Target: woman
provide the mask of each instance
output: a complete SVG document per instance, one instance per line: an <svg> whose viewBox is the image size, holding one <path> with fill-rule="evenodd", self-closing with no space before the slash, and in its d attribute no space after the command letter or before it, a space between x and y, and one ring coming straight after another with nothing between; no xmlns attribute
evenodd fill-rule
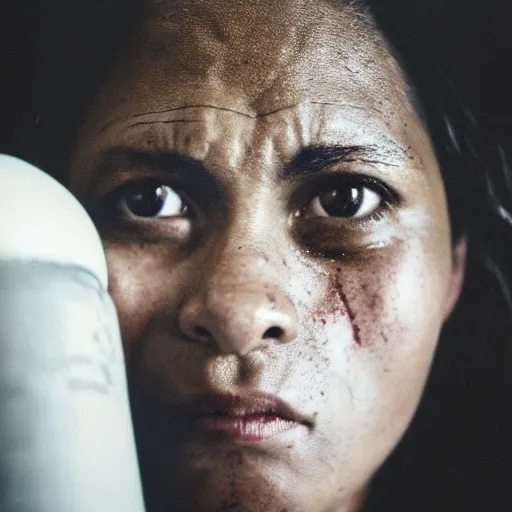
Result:
<svg viewBox="0 0 512 512"><path fill-rule="evenodd" d="M485 205L474 205L479 179L469 168L456 168L467 154L451 120L437 114L419 86L415 88L368 11L358 2L300 0L245 2L220 0L172 1L146 1L133 7L137 20L95 77L70 154L65 182L89 210L103 238L109 266L111 293L118 309L126 355L140 461L149 511L361 511L373 476L399 442L416 412L443 328L459 300L469 254L471 265L480 240L472 234L468 205L486 215Z"/></svg>

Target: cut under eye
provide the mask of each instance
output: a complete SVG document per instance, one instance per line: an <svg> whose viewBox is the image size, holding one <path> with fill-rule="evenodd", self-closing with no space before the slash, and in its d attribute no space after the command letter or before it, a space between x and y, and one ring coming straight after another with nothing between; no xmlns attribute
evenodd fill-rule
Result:
<svg viewBox="0 0 512 512"><path fill-rule="evenodd" d="M131 184L117 193L117 207L120 213L135 217L150 218L166 218L182 216L186 213L187 207L181 195L169 186L153 182Z"/></svg>

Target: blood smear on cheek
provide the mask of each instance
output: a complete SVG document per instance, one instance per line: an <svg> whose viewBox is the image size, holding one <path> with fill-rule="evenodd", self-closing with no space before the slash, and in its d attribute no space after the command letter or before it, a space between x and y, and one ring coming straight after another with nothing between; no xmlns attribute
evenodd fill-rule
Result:
<svg viewBox="0 0 512 512"><path fill-rule="evenodd" d="M330 277L326 294L313 313L313 317L319 321L324 325L341 317L348 316L352 329L354 341L357 346L362 346L361 334L356 319L356 315L352 309L339 277L337 275Z"/></svg>

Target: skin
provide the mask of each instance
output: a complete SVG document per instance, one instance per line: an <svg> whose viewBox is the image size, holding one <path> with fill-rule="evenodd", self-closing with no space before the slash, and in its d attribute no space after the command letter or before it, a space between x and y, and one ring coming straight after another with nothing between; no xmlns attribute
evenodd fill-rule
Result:
<svg viewBox="0 0 512 512"><path fill-rule="evenodd" d="M356 511L371 477L403 435L419 402L442 325L457 300L462 282L465 245L452 246L442 178L427 133L409 101L401 72L378 32L347 7L312 1L213 1L155 2L135 41L98 91L77 141L70 174L70 188L92 213L103 238L109 266L110 290L118 310L126 355L134 418L149 511ZM241 394L256 390L279 396L311 421L308 425L260 443L214 443L185 435L172 415L176 408L208 392ZM395 191L395 203L379 208L376 218L327 217L318 206L318 195L345 187L347 175L363 190L366 176ZM135 217L123 208L125 195L108 196L124 184L150 178L179 192L189 208L184 213L151 218ZM351 157L317 166L306 158L313 147L369 147L351 153ZM118 152L115 147L168 157L159 165Z"/></svg>

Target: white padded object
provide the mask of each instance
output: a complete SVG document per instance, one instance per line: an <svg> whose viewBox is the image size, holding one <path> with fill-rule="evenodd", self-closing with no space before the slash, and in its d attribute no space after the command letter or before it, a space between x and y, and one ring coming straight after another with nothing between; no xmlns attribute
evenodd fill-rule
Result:
<svg viewBox="0 0 512 512"><path fill-rule="evenodd" d="M84 268L95 274L105 288L107 287L107 265L100 238L92 221L85 210L73 195L54 179L34 166L14 157L0 154L0 260L43 261L72 265Z"/></svg>

